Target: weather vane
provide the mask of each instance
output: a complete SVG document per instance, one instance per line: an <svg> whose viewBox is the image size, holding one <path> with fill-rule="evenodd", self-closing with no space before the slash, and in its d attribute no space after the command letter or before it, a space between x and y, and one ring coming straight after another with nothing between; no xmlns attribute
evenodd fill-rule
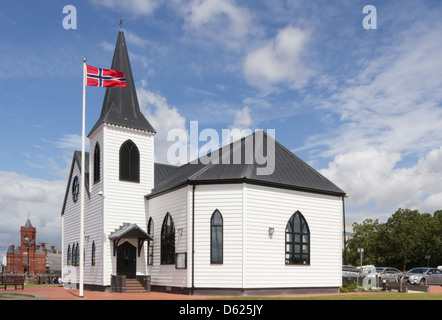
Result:
<svg viewBox="0 0 442 320"><path fill-rule="evenodd" d="M120 23L119 21L120 31L122 28L122 24L124 19L122 18L124 17L120 17Z"/></svg>

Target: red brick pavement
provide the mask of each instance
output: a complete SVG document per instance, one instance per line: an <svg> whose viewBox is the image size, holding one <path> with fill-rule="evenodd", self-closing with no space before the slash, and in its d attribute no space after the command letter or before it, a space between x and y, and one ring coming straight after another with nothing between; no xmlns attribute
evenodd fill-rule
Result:
<svg viewBox="0 0 442 320"><path fill-rule="evenodd" d="M84 290L84 298L78 298L79 290L77 289L66 289L62 287L25 287L24 290L19 289L15 290L13 287L6 290L0 288L0 293L8 293L27 294L34 295L38 298L42 299L57 300L192 300L214 298L218 297L229 298L225 296L196 296L177 294L152 292L144 293L112 293L92 291ZM442 286L430 286L430 293L442 293ZM313 295L299 295L292 295L296 297L305 296L315 296ZM290 296L281 296L285 298Z"/></svg>

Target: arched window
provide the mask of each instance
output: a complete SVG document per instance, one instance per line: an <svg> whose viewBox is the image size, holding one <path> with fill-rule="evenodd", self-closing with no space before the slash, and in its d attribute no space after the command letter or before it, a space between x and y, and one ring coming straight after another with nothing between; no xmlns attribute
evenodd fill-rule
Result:
<svg viewBox="0 0 442 320"><path fill-rule="evenodd" d="M154 250L153 244L153 240L149 240L148 243L148 262L147 260L148 265L153 265L153 248ZM148 233L153 239L154 235L154 225L152 217L150 217L148 224Z"/></svg>
<svg viewBox="0 0 442 320"><path fill-rule="evenodd" d="M71 247L72 246L68 245L67 254L67 265L71 265L72 264L71 255Z"/></svg>
<svg viewBox="0 0 442 320"><path fill-rule="evenodd" d="M100 147L98 143L96 143L94 153L94 183L97 183L99 180L100 182Z"/></svg>
<svg viewBox="0 0 442 320"><path fill-rule="evenodd" d="M95 265L95 250L96 252L95 244L94 240L92 244L91 260L91 265Z"/></svg>
<svg viewBox="0 0 442 320"><path fill-rule="evenodd" d="M170 214L168 212L164 219L161 232L161 264L175 264L175 229L173 220Z"/></svg>
<svg viewBox="0 0 442 320"><path fill-rule="evenodd" d="M80 185L78 176L75 176L72 185L72 198L74 203L78 201L80 189Z"/></svg>
<svg viewBox="0 0 442 320"><path fill-rule="evenodd" d="M305 219L302 214L297 210L291 217L288 222L286 228L285 233L286 237L285 244L285 258L286 264L305 265L310 264L310 233L308 225Z"/></svg>
<svg viewBox="0 0 442 320"><path fill-rule="evenodd" d="M138 148L132 140L128 140L122 144L120 148L119 161L119 179L121 180L135 182L139 182L140 178L140 156Z"/></svg>
<svg viewBox="0 0 442 320"><path fill-rule="evenodd" d="M72 253L72 265L76 266L79 265L79 249L78 242L77 244L73 244Z"/></svg>
<svg viewBox="0 0 442 320"><path fill-rule="evenodd" d="M211 220L211 243L210 241L211 249L211 264L223 264L223 218L221 213L216 209L212 215Z"/></svg>

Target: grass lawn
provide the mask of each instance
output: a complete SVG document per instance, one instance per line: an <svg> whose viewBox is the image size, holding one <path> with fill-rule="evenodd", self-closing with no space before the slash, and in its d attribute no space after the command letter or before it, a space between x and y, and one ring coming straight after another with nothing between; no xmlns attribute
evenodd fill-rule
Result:
<svg viewBox="0 0 442 320"><path fill-rule="evenodd" d="M288 297L274 297L270 296L252 297L246 297L230 298L227 300L236 300L234 299L243 300L348 300L360 300L358 301L367 300L434 300L442 300L442 293L393 293L378 292L374 293L352 293L329 295L318 296Z"/></svg>

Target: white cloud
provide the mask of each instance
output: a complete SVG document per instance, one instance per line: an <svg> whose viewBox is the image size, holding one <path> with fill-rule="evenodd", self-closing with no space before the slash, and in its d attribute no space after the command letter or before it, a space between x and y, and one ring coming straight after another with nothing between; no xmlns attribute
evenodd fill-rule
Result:
<svg viewBox="0 0 442 320"><path fill-rule="evenodd" d="M155 161L162 163L168 163L167 156L167 150L173 142L167 141L168 132L174 129L180 129L187 133L186 124L186 119L181 115L176 107L170 107L167 102L166 98L159 93L155 93L144 88L138 88L137 93L141 110L151 124L157 132L155 136Z"/></svg>
<svg viewBox="0 0 442 320"><path fill-rule="evenodd" d="M327 168L320 171L348 193L350 197L347 201L355 215L372 210L370 216L375 218L385 214L386 210L394 210L400 207L417 209L422 212L434 212L442 207L442 129L442 93L440 89L442 85L442 61L439 54L442 50L440 40L440 22L424 27L421 23L409 24L388 41L376 43L376 55L361 55L359 63L360 70L355 70L354 76L341 82L334 88L330 96L312 97L312 104L319 106L317 109L328 122L323 124L327 129L318 134L310 136L303 147L296 150L311 150L312 159L332 159Z"/></svg>
<svg viewBox="0 0 442 320"><path fill-rule="evenodd" d="M252 28L252 17L248 9L238 6L234 1L226 0L194 0L189 3L184 5L181 9L185 18L185 29L194 35L200 36L207 40L227 46L231 49L238 49L244 45L244 41L250 33L257 29Z"/></svg>
<svg viewBox="0 0 442 320"><path fill-rule="evenodd" d="M139 36L133 32L129 30L125 29L124 31L125 37L125 41L126 39L127 43L135 45L141 47L143 47L149 44L151 44L151 41L146 39L144 39Z"/></svg>
<svg viewBox="0 0 442 320"><path fill-rule="evenodd" d="M62 137L55 141L55 144L57 148L73 150L81 150L82 144L82 139L81 135L75 134L64 134ZM85 141L85 148L87 152L89 141L89 140L86 136Z"/></svg>
<svg viewBox="0 0 442 320"><path fill-rule="evenodd" d="M0 171L0 215L2 222L0 225L0 247L2 247L2 253L4 253L4 249L12 243L16 245L20 245L20 227L26 223L28 211L30 214L30 220L33 226L37 228L37 242L46 242L49 244L55 244L59 249L61 245L61 214L62 204L66 187L66 181L51 181L33 178L13 172L6 172Z"/></svg>
<svg viewBox="0 0 442 320"><path fill-rule="evenodd" d="M364 66L356 76L345 83L331 96L317 102L321 107L320 111L324 113L335 113L339 118L336 129L310 138L306 145L307 148L328 147L321 155L332 156L352 150L365 150L369 148L399 152L403 155L414 154L420 155L442 144L442 109L440 103L442 99L442 76L442 61L438 53L442 51L442 45L438 40L441 32L415 27L398 34L395 42L383 48L383 54L376 58L364 57Z"/></svg>
<svg viewBox="0 0 442 320"><path fill-rule="evenodd" d="M252 126L253 122L250 113L251 109L247 106L246 105L243 109L237 110L235 116L233 125L231 127L232 129L235 128L240 130L249 128Z"/></svg>
<svg viewBox="0 0 442 320"><path fill-rule="evenodd" d="M417 163L408 167L401 167L402 156L398 153L394 152L380 151L372 149L364 151L358 151L337 155L326 169L319 171L349 194L347 202L350 206L362 206L374 201L378 209L383 207L400 208L415 208L423 212L433 212L442 208L442 152L442 147L432 150L419 159Z"/></svg>
<svg viewBox="0 0 442 320"><path fill-rule="evenodd" d="M278 84L285 84L291 87L299 87L305 84L308 77L308 73L301 60L304 49L309 36L308 32L302 30L291 26L280 30L274 39L273 39L265 45L249 53L244 61L243 70L246 80L251 84L263 89L267 90L272 86Z"/></svg>
<svg viewBox="0 0 442 320"><path fill-rule="evenodd" d="M92 3L96 5L101 6L120 12L128 12L136 16L147 16L152 14L162 2L162 0L127 0L123 1L115 0L91 0Z"/></svg>

